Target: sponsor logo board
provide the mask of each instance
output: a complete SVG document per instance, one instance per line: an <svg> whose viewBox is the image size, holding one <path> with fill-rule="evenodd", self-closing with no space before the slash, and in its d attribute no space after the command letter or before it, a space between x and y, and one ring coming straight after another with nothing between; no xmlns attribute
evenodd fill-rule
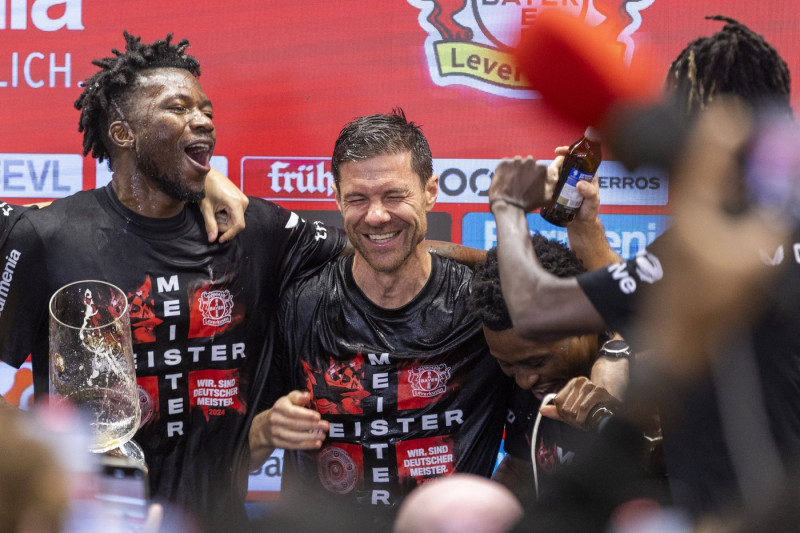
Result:
<svg viewBox="0 0 800 533"><path fill-rule="evenodd" d="M83 187L83 159L80 155L72 154L0 153L0 195L4 198L62 198L80 191Z"/></svg>
<svg viewBox="0 0 800 533"><path fill-rule="evenodd" d="M635 215L601 214L600 218L606 228L606 236L612 249L622 257L628 260L649 245L669 227L670 216L664 215ZM469 213L463 217L462 233L464 245L481 249L489 249L497 245L496 223L491 213ZM538 213L527 214L528 224L531 232L541 234L549 239L555 239L568 244L566 228L555 226L544 220Z"/></svg>
<svg viewBox="0 0 800 533"><path fill-rule="evenodd" d="M241 188L245 193L275 201L335 201L329 158L313 157L249 156L242 159ZM630 172L620 163L609 161L602 163L597 171L603 205L666 205L668 201L667 176L662 170L643 167ZM494 171L501 159L433 159L433 170L439 177L439 194L437 204L488 204L488 193ZM541 160L542 164L549 164L551 160Z"/></svg>

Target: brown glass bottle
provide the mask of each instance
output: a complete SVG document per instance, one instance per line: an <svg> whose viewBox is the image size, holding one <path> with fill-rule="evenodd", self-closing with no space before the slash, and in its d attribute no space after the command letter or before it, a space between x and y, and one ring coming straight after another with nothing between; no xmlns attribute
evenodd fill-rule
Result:
<svg viewBox="0 0 800 533"><path fill-rule="evenodd" d="M583 199L577 191L576 186L579 180L591 181L602 160L601 147L599 133L589 126L582 137L571 145L563 163L551 201L540 209L540 213L543 218L552 224L564 227L574 219L582 203Z"/></svg>

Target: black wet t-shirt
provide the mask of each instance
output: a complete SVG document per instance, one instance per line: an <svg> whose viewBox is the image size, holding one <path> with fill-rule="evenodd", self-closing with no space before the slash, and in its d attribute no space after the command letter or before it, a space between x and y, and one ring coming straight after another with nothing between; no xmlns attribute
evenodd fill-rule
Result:
<svg viewBox="0 0 800 533"><path fill-rule="evenodd" d="M765 251L774 263L783 264L785 269L775 286L767 296L765 309L751 329L738 328L743 353L754 361L757 375L748 375L761 393L767 417L767 429L785 464L797 463L800 452L800 325L800 242L791 247ZM741 504L740 486L749 487L749 479L739 479L729 452L730 441L726 440L719 408L719 386L713 383L711 377L705 376L691 386L682 386L669 403L670 417L662 417L666 465L674 502L698 514L724 511L728 506ZM630 330L631 320L653 283L669 283L670 272L662 272L660 260L665 234L647 249L628 261L577 276L579 284L596 309L608 324L628 338L635 338ZM730 433L738 439L745 439L757 429L740 423L746 418L733 414ZM751 447L748 460L755 461L764 450ZM736 385L730 380L722 379L723 387L733 387L732 396L737 396ZM748 406L757 400L738 392ZM634 349L659 348L634 346ZM724 361L725 353L717 361Z"/></svg>
<svg viewBox="0 0 800 533"><path fill-rule="evenodd" d="M390 310L378 307L360 291L352 276L352 257L341 258L325 266L319 274L292 287L283 300L280 316L284 374L292 376L291 388L307 389L312 395L311 406L330 422L330 433L318 452L286 452L281 496L309 502L321 498L376 511L389 521L405 494L415 487L437 477L464 471L489 477L494 467L502 432L510 383L489 353L479 320L467 310L466 299L472 274L465 266L433 255L430 279L418 295L402 308Z"/></svg>
<svg viewBox="0 0 800 533"><path fill-rule="evenodd" d="M14 226L1 252L14 260L8 274L8 294L0 318L0 354L5 362L19 366L31 352L36 395L48 392L48 302L52 293L67 283L87 279L105 280L121 288L128 296L142 423L134 439L143 447L148 465L152 497L183 505L198 516L201 525L210 529L230 516L242 515L247 476L246 459L247 429L264 386L271 359L274 321L281 291L295 279L311 271L340 252L346 242L343 236L271 203L253 197L245 214L246 230L227 244L209 243L198 207L189 205L176 217L161 219L145 218L123 207L110 187L80 192L42 209L27 212Z"/></svg>

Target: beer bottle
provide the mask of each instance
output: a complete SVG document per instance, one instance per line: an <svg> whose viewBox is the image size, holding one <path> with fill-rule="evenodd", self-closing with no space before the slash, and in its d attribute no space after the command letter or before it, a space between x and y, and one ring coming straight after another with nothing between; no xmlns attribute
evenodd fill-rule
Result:
<svg viewBox="0 0 800 533"><path fill-rule="evenodd" d="M602 159L600 139L598 132L589 126L585 131L584 136L571 145L562 165L552 199L540 211L541 216L550 223L564 227L574 219L582 203L583 199L576 189L577 183L581 180L591 181L599 166Z"/></svg>

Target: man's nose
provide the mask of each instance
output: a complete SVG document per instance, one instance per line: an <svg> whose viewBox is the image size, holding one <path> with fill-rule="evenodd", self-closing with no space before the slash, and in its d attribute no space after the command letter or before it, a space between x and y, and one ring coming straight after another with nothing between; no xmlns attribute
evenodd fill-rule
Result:
<svg viewBox="0 0 800 533"><path fill-rule="evenodd" d="M205 129L210 131L214 129L213 121L211 117L205 112L198 109L193 112L191 117L190 122L193 128L200 128Z"/></svg>
<svg viewBox="0 0 800 533"><path fill-rule="evenodd" d="M539 374L532 372L519 371L515 373L515 380L517 384L521 389L525 390L529 390L534 387L539 380Z"/></svg>
<svg viewBox="0 0 800 533"><path fill-rule="evenodd" d="M382 202L378 201L376 202L371 202L368 211L366 218L366 222L371 225L376 226L384 223L390 220L390 216Z"/></svg>

